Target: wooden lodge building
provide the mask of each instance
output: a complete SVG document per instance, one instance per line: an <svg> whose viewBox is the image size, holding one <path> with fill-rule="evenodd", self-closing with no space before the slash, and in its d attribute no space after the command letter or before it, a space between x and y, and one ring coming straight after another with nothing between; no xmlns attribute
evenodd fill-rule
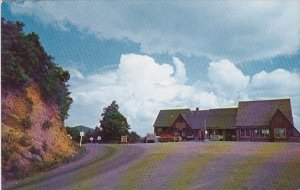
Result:
<svg viewBox="0 0 300 190"><path fill-rule="evenodd" d="M294 126L290 100L288 99L277 99L277 100L243 101L239 102L238 108L224 108L218 109L200 110L197 108L193 112L189 109L183 109L161 110L158 115L154 124L154 133L165 141L172 141L178 137L183 140L203 140L204 138L208 138L212 140L226 140L249 141L300 141L300 134Z"/></svg>

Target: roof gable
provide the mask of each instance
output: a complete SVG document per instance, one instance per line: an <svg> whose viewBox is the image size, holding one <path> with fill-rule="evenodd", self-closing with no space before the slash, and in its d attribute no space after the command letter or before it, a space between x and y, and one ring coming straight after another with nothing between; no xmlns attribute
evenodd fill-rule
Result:
<svg viewBox="0 0 300 190"><path fill-rule="evenodd" d="M288 99L279 99L277 100L271 100L251 101L239 102L239 103L236 120L236 126L268 126L274 115L278 110L286 117L289 122L293 125L292 113L291 108L290 100Z"/></svg>
<svg viewBox="0 0 300 190"><path fill-rule="evenodd" d="M204 129L205 127L205 120L207 117L209 113L209 110L200 110L196 111L193 111L181 114L183 117L189 124L192 129Z"/></svg>
<svg viewBox="0 0 300 190"><path fill-rule="evenodd" d="M184 113L191 112L190 109L173 109L171 110L160 110L159 114L158 115L154 124L154 127L170 127L174 122L179 115L179 114Z"/></svg>

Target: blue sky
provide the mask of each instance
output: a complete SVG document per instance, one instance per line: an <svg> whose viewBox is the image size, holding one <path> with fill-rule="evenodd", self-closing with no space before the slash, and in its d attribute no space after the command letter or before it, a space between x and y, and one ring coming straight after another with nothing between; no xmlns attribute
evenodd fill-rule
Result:
<svg viewBox="0 0 300 190"><path fill-rule="evenodd" d="M114 99L120 104L120 110L128 119L132 129L143 135L152 131L152 125L160 109L179 107L188 107L192 109L198 106L202 109L237 106L238 91L241 100L250 100L280 98L291 98L295 125L300 130L300 3L296 1L240 1L186 1L131 1L127 2L119 1L39 1L35 2L25 1L12 3L8 2L2 3L1 13L7 20L18 20L24 22L26 32L34 31L38 34L46 51L55 58L56 62L71 73L70 88L74 101L70 111L70 117L65 123L72 126L81 124L94 128L98 122L103 108L111 103Z"/></svg>

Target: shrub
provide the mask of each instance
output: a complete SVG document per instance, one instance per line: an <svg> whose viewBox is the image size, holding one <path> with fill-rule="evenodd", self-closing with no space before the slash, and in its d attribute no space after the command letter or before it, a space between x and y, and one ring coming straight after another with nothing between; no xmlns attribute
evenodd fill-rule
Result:
<svg viewBox="0 0 300 190"><path fill-rule="evenodd" d="M9 161L13 153L13 150L9 148L5 147L7 146L2 146L1 153L1 157L2 163L3 165L3 161L5 163Z"/></svg>
<svg viewBox="0 0 300 190"><path fill-rule="evenodd" d="M15 152L13 140L12 135L13 134L9 133L5 135L4 135L1 140L2 145L1 150L1 156L2 164L8 162L10 159L13 153L14 152Z"/></svg>
<svg viewBox="0 0 300 190"><path fill-rule="evenodd" d="M42 144L43 151L47 152L46 151L48 150L48 146L46 142L47 141L43 141L43 146Z"/></svg>
<svg viewBox="0 0 300 190"><path fill-rule="evenodd" d="M24 168L20 162L16 160L13 160L12 163L12 167L11 165L10 171L13 175L14 176L18 179L19 178L25 177L26 175L25 169Z"/></svg>
<svg viewBox="0 0 300 190"><path fill-rule="evenodd" d="M22 119L22 123L21 123L23 127L23 128L28 129L30 129L32 125L31 121L29 116L25 117L27 118Z"/></svg>
<svg viewBox="0 0 300 190"><path fill-rule="evenodd" d="M44 130L49 129L53 126L52 125L51 121L47 120L43 123L42 127Z"/></svg>
<svg viewBox="0 0 300 190"><path fill-rule="evenodd" d="M24 147L26 147L30 145L31 144L29 138L25 136L22 136L19 140L19 144Z"/></svg>
<svg viewBox="0 0 300 190"><path fill-rule="evenodd" d="M29 151L33 154L35 154L41 156L41 150L33 146L32 146Z"/></svg>

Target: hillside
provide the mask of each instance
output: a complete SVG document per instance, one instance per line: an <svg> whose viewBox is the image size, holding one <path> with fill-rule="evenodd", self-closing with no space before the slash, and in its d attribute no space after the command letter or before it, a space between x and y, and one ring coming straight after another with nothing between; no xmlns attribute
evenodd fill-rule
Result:
<svg viewBox="0 0 300 190"><path fill-rule="evenodd" d="M86 135L87 132L93 132L94 130L94 129L81 125L77 126L74 126L74 128L76 128L79 132L83 131Z"/></svg>
<svg viewBox="0 0 300 190"><path fill-rule="evenodd" d="M1 156L3 180L25 177L52 167L73 157L77 152L77 148L68 137L64 125L64 121L68 116L67 112L72 102L66 83L69 78L69 73L54 63L54 59L45 52L39 41L38 35L34 33L26 34L23 33L23 24L19 22L15 22L5 21L2 17L1 24L1 38L2 36L1 51L1 124L2 158Z"/></svg>

